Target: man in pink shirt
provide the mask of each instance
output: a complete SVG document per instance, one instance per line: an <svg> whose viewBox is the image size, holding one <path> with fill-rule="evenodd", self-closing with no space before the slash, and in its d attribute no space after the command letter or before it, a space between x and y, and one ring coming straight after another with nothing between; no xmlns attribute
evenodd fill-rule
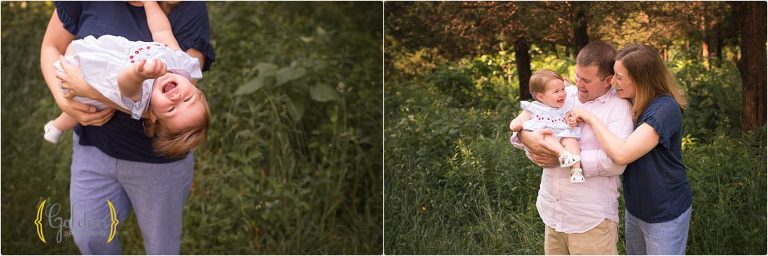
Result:
<svg viewBox="0 0 768 256"><path fill-rule="evenodd" d="M514 136L513 144L526 150L530 159L539 166L544 167L536 205L540 216L545 224L545 254L617 254L619 179L626 166L615 164L600 147L598 140L590 126L584 125L579 143L581 150L581 165L586 179L585 183L570 183L569 169L559 167L557 154L543 147L543 134L548 131L521 132L519 136ZM610 131L624 139L634 130L630 102L617 96L610 83L613 73L613 65L616 52L612 45L601 41L595 41L581 49L576 60L577 64L576 68L578 95L577 108L582 108L592 113L609 126Z"/></svg>

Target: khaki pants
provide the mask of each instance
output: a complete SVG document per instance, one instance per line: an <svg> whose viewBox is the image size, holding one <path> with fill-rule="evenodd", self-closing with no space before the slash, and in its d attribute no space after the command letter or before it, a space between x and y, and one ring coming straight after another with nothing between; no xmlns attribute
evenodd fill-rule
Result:
<svg viewBox="0 0 768 256"><path fill-rule="evenodd" d="M617 223L606 219L596 227L583 233L578 233L570 234L556 231L552 228L545 225L545 233L544 250L547 255L555 254L559 255L576 254L606 254L617 255L618 232Z"/></svg>

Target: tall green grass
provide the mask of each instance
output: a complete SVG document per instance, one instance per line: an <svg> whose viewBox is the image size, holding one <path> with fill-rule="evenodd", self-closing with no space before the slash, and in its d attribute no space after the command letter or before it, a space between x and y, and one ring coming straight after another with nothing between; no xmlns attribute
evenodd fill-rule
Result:
<svg viewBox="0 0 768 256"><path fill-rule="evenodd" d="M280 3L210 2L209 9L212 39L218 58L199 85L208 98L213 115L207 143L195 152L196 162L192 191L185 207L181 254L377 254L382 252L381 109L382 66L381 61L381 3ZM41 139L41 126L58 112L39 71L39 45L53 8L50 3L38 2L30 3L4 2L2 8L2 254L77 254L78 250L69 236L60 243L38 241L34 227L35 208L42 199L61 203L64 207L60 216L68 217L69 165L71 161L71 135L58 145L48 144ZM132 216L118 230L125 254L145 253L136 219ZM261 88L245 86L263 79ZM45 228L46 238L55 234L53 229ZM277 73L268 74L264 67L274 67Z"/></svg>
<svg viewBox="0 0 768 256"><path fill-rule="evenodd" d="M533 165L522 152L509 144L508 123L518 111L517 82L507 78L510 73L497 64L504 56L478 56L420 71L425 75L398 75L395 67L385 89L385 252L389 254L542 254L544 225L538 215L535 205L542 170ZM717 83L734 76L735 69L728 65L709 71L691 63L678 65L678 80L685 79L697 74L704 76L683 84L688 90L692 105L685 113L685 125L696 125L695 129L686 129L683 156L694 197L692 217L687 250L687 254L766 254L766 127L743 135L730 124L734 120L719 117L724 113L738 112L739 104L724 103L734 97L732 93L716 96L703 94L730 89L731 83ZM535 56L534 67L557 69L562 63ZM623 235L623 196L620 200L619 253L626 254ZM706 104L715 105L718 109L702 108Z"/></svg>

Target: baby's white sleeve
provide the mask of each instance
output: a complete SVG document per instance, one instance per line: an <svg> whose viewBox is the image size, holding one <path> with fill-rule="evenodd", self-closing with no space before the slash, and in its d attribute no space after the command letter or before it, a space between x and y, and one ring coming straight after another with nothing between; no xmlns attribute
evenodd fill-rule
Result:
<svg viewBox="0 0 768 256"><path fill-rule="evenodd" d="M527 101L521 101L520 104L520 106L522 110L526 110L533 113L534 111L533 109L534 107L532 103Z"/></svg>
<svg viewBox="0 0 768 256"><path fill-rule="evenodd" d="M197 80L202 78L202 73L199 61L198 59L189 55L185 52L181 51L174 51L167 54L162 58L166 63L168 71L187 77L189 79L193 79Z"/></svg>

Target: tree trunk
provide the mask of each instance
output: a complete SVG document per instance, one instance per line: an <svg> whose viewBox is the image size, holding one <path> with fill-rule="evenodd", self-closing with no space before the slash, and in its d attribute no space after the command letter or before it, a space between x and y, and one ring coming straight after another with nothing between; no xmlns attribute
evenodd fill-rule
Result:
<svg viewBox="0 0 768 256"><path fill-rule="evenodd" d="M575 50L573 53L574 59L580 50L589 43L589 39L587 27L588 27L588 20L587 11L589 8L589 2L573 2L572 7L574 20L572 22L574 42L574 46Z"/></svg>
<svg viewBox="0 0 768 256"><path fill-rule="evenodd" d="M528 100L532 99L529 89L529 80L532 74L531 69L531 57L529 51L530 46L525 37L521 37L516 40L515 45L515 51L516 67L518 72L518 76L520 92L520 100Z"/></svg>
<svg viewBox="0 0 768 256"><path fill-rule="evenodd" d="M737 19L739 18L741 43L740 42L741 53L741 57L738 63L738 68L740 72L742 81L742 110L741 131L750 131L766 123L766 20L766 2L732 2Z"/></svg>
<svg viewBox="0 0 768 256"><path fill-rule="evenodd" d="M714 43L715 47L715 66L718 67L722 61L722 50L723 46L722 29L720 24L719 23L715 25L715 39Z"/></svg>
<svg viewBox="0 0 768 256"><path fill-rule="evenodd" d="M704 66L706 70L709 70L709 60L710 56L709 45L709 36L710 38L709 32L707 28L706 22L707 20L705 15L701 15L700 18L701 26L700 24L700 29L702 36L701 49L702 53L702 57L704 61Z"/></svg>
<svg viewBox="0 0 768 256"><path fill-rule="evenodd" d="M709 66L709 60L710 56L709 45L707 41L707 38L705 37L702 42L701 49L702 47L702 58L703 58L705 62L705 66L708 70Z"/></svg>

